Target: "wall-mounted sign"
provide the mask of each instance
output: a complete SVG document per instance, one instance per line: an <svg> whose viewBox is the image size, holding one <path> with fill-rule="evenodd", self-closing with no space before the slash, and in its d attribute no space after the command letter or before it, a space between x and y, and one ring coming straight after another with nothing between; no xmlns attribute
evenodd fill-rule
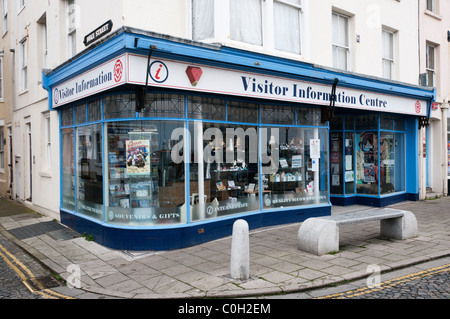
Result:
<svg viewBox="0 0 450 319"><path fill-rule="evenodd" d="M123 84L148 85L153 87L168 88L229 95L317 105L329 105L331 94L331 85L317 83L268 75L259 74L164 59L153 59L148 67L148 56L126 53L52 88L53 96L53 108L69 103ZM427 101L387 94L337 86L335 107L414 115L419 116L427 116Z"/></svg>
<svg viewBox="0 0 450 319"><path fill-rule="evenodd" d="M87 46L94 42L108 33L111 32L113 24L111 20L110 20L105 23L87 35L85 37L83 43Z"/></svg>
<svg viewBox="0 0 450 319"><path fill-rule="evenodd" d="M149 70L149 85L158 87L182 89L186 90L230 95L309 104L322 105L330 105L331 85L317 83L266 75L250 73L222 68L163 59L154 59ZM386 94L347 88L337 86L335 107L340 107L384 112L388 112L423 116L427 115L427 101ZM128 83L140 85L146 85L146 73L142 71L147 68L148 57L134 54L128 54ZM196 81L194 86L188 72L194 68L201 70L202 76L200 81Z"/></svg>
<svg viewBox="0 0 450 319"><path fill-rule="evenodd" d="M52 88L52 107L56 108L61 106L92 95L126 83L127 62L126 55L122 55L112 60L106 62L84 73L58 85Z"/></svg>

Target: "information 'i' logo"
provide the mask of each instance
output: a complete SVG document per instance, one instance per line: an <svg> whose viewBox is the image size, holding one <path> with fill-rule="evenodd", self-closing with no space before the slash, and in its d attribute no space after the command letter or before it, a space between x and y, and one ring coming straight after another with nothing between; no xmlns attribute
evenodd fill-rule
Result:
<svg viewBox="0 0 450 319"><path fill-rule="evenodd" d="M162 83L166 81L168 77L169 73L169 71L167 67L163 62L159 61L155 61L150 65L149 70L149 74L153 81L157 83Z"/></svg>

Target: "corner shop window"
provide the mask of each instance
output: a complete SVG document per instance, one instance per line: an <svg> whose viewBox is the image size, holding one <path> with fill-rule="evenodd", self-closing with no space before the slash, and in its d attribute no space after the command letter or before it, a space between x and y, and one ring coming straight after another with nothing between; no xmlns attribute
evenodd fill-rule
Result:
<svg viewBox="0 0 450 319"><path fill-rule="evenodd" d="M118 225L139 226L145 226L186 223L185 187L184 162L178 164L173 161L171 155L172 147L178 142L171 139L174 129L184 128L183 123L173 121L125 121L106 123L107 140L106 144L107 160L106 171L108 175L105 184L106 212L105 220L109 223Z"/></svg>
<svg viewBox="0 0 450 319"><path fill-rule="evenodd" d="M75 181L74 148L74 132L73 128L67 128L62 130L62 207L71 211L75 211Z"/></svg>
<svg viewBox="0 0 450 319"><path fill-rule="evenodd" d="M77 187L77 211L82 214L86 215L99 220L103 220L103 176L102 153L102 139L101 124L95 124L76 128L77 172L76 189Z"/></svg>

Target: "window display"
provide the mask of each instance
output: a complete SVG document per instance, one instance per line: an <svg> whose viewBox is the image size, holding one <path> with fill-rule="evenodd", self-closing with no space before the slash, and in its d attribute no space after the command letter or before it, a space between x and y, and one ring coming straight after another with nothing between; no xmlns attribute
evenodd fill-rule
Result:
<svg viewBox="0 0 450 319"><path fill-rule="evenodd" d="M103 176L102 153L102 137L100 124L93 124L76 128L77 172L76 188L78 212L99 220L103 220Z"/></svg>
<svg viewBox="0 0 450 319"><path fill-rule="evenodd" d="M105 197L107 201L106 218L109 223L128 225L147 225L186 222L184 163L177 164L172 161L170 154L175 141L171 139L172 130L183 127L181 123L164 121L135 121L133 122L115 122L107 124L107 153L108 162L107 167L108 179Z"/></svg>
<svg viewBox="0 0 450 319"><path fill-rule="evenodd" d="M267 154L263 148L262 176L263 190L263 208L269 208L328 203L328 188L327 184L328 178L328 133L327 129L311 128L283 127L272 127L262 130L262 134L266 134L266 139L262 139L262 143L267 140ZM269 160L263 161L266 153Z"/></svg>
<svg viewBox="0 0 450 319"><path fill-rule="evenodd" d="M74 134L73 128L67 128L62 130L62 207L71 211L75 211L75 175L74 152Z"/></svg>
<svg viewBox="0 0 450 319"><path fill-rule="evenodd" d="M256 210L260 209L258 174L258 132L256 127L218 124L198 122L190 124L191 147L190 168L190 188L191 220L193 221Z"/></svg>
<svg viewBox="0 0 450 319"><path fill-rule="evenodd" d="M402 164L405 160L404 151L405 138L403 133L385 132L380 132L380 165L381 169L380 174L381 185L380 193L384 194L401 191L405 191L405 176L404 169Z"/></svg>
<svg viewBox="0 0 450 319"><path fill-rule="evenodd" d="M262 104L240 100L202 96L152 92L147 94L144 107L136 111L136 100L134 94L122 93L77 103L61 111L62 137L62 208L113 225L140 227L181 224L260 210L307 205L328 204L328 129L320 120L319 108L301 108L291 105Z"/></svg>
<svg viewBox="0 0 450 319"><path fill-rule="evenodd" d="M356 186L358 194L369 194L378 195L378 132L364 132L366 131L356 134L356 178L357 184Z"/></svg>

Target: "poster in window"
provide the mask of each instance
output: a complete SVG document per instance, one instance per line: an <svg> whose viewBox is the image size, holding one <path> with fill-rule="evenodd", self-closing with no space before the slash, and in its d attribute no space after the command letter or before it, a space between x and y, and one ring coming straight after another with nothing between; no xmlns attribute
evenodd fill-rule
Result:
<svg viewBox="0 0 450 319"><path fill-rule="evenodd" d="M369 163L365 163L364 166L364 182L369 183L375 182L376 177L375 174L375 168L373 164Z"/></svg>
<svg viewBox="0 0 450 319"><path fill-rule="evenodd" d="M310 139L310 157L313 158L317 159L320 158L320 139Z"/></svg>
<svg viewBox="0 0 450 319"><path fill-rule="evenodd" d="M126 172L129 176L138 175L150 175L150 159L149 155L150 141L148 140L127 140L126 143L126 156L127 160L126 167Z"/></svg>

